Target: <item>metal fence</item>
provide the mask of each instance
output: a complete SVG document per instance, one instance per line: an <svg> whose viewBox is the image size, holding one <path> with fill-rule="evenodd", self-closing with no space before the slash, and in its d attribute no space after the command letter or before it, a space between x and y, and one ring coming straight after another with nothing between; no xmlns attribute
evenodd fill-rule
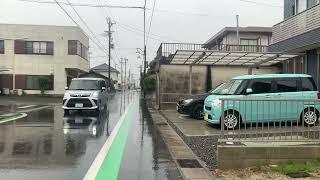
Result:
<svg viewBox="0 0 320 180"><path fill-rule="evenodd" d="M281 98L277 99L270 98L252 99L235 99L230 98L226 99L221 99L221 123L221 141L272 141L270 142L279 141L320 141L320 131L319 119L320 101L315 99L285 99Z"/></svg>

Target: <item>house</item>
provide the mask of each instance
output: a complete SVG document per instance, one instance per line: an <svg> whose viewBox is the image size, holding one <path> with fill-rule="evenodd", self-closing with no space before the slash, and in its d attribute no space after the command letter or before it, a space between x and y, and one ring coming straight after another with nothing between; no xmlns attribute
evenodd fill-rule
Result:
<svg viewBox="0 0 320 180"><path fill-rule="evenodd" d="M98 73L106 77L110 76L108 75L109 69L109 65L105 63L100 65L99 65L92 68L91 67L91 71ZM120 72L116 69L112 67L110 67L110 73L111 79L117 83L121 82L121 78L120 80L119 77Z"/></svg>
<svg viewBox="0 0 320 180"><path fill-rule="evenodd" d="M39 25L9 24L0 24L0 88L6 88L12 90L21 89L28 94L39 94L41 89L45 88L45 93L55 95L60 95L64 94L65 88L70 82L72 78L76 77L81 73L88 72L89 68L88 54L89 40L88 38L80 28L73 26L61 26ZM41 82L39 82L44 79L46 82L46 86L42 87Z"/></svg>
<svg viewBox="0 0 320 180"><path fill-rule="evenodd" d="M239 27L239 36L237 36L237 28L233 27L226 27L213 36L203 44L181 43L162 43L157 51L157 55L152 65L155 69L157 80L157 87L156 92L157 102L160 107L164 109L172 107L182 97L192 94L200 94L208 91L214 88L218 85L230 79L235 76L246 74L257 74L282 73L282 62L292 58L298 58L300 54L287 54L279 52L269 52L268 47L272 41L272 28L264 27Z"/></svg>
<svg viewBox="0 0 320 180"><path fill-rule="evenodd" d="M273 26L273 38L272 43L269 47L270 51L279 52L304 53L303 59L295 59L288 61L284 64L283 71L289 73L306 73L312 75L316 82L319 88L320 84L320 16L320 0L284 0L284 20L281 22Z"/></svg>
<svg viewBox="0 0 320 180"><path fill-rule="evenodd" d="M228 51L234 51L257 52L266 52L271 42L272 34L272 27L239 27L239 39L237 36L237 27L225 27L211 38L203 44L203 48L211 50Z"/></svg>

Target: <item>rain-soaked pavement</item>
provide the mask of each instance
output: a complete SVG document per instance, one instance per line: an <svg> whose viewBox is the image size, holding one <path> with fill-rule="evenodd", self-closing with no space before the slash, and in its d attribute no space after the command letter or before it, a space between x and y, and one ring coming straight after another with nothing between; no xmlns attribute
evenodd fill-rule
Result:
<svg viewBox="0 0 320 180"><path fill-rule="evenodd" d="M114 127L127 107L129 101L135 99L139 102L137 93L125 94L119 93L110 97L107 111L106 109L98 115L91 112L75 112L67 116L64 115L61 105L51 105L45 108L29 112L27 117L13 121L0 124L0 179L38 179L55 180L59 179L78 180L84 177L102 147L108 138ZM155 179L180 179L180 175L163 141L157 131L155 130L149 115L145 112L145 108L141 102L137 112L134 116L129 129L129 135L125 147L118 178L134 180L146 179L150 180ZM0 107L0 111L7 111L7 109L19 111L19 109L30 108L25 106L21 108L16 107L12 108L12 104L7 107Z"/></svg>

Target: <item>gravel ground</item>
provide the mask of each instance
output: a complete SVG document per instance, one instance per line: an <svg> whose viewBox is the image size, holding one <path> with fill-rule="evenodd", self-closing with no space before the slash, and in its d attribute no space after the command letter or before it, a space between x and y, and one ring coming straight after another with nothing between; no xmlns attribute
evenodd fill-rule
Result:
<svg viewBox="0 0 320 180"><path fill-rule="evenodd" d="M167 118L164 114L160 112L168 121L168 123L177 133L191 149L195 154L197 156L206 164L207 168L211 170L217 168L216 154L218 141L219 136L186 136L169 120Z"/></svg>
<svg viewBox="0 0 320 180"><path fill-rule="evenodd" d="M219 175L219 179L224 180L230 180L228 179L236 180L240 180L244 179L249 180L260 180L267 179L286 180L292 180L293 178L287 176L279 173L277 172L263 171L262 168L245 168L247 169L231 170L224 171ZM311 177L305 178L296 178L300 180L320 179L320 177L319 173L310 173L311 175Z"/></svg>

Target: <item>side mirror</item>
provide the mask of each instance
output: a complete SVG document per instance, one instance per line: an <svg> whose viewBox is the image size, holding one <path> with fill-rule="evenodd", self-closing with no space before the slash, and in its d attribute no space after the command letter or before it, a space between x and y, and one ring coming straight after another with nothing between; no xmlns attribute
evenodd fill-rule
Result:
<svg viewBox="0 0 320 180"><path fill-rule="evenodd" d="M252 88L247 88L246 90L246 94L250 94L254 92L253 91Z"/></svg>
<svg viewBox="0 0 320 180"><path fill-rule="evenodd" d="M66 85L65 90L68 90L68 87Z"/></svg>
<svg viewBox="0 0 320 180"><path fill-rule="evenodd" d="M106 87L103 87L101 88L103 92L104 91L106 90Z"/></svg>

